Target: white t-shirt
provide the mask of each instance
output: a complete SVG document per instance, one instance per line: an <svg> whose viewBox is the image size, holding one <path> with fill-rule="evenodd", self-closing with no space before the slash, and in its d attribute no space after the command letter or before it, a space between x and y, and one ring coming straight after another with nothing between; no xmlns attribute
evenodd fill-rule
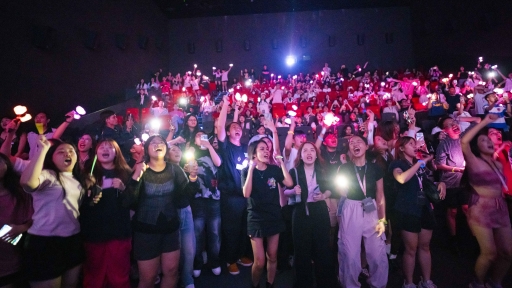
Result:
<svg viewBox="0 0 512 288"><path fill-rule="evenodd" d="M193 90L199 90L199 86L197 78L196 80L191 80L190 82Z"/></svg>
<svg viewBox="0 0 512 288"><path fill-rule="evenodd" d="M512 79L510 78L506 78L505 81L504 91L509 92L511 92L512 90Z"/></svg>
<svg viewBox="0 0 512 288"><path fill-rule="evenodd" d="M294 168L295 161L297 157L298 153L298 149L294 147L292 147L290 151L290 154L287 159L284 147L283 150L283 154L282 154L284 158L283 158L285 166L288 171Z"/></svg>
<svg viewBox="0 0 512 288"><path fill-rule="evenodd" d="M261 114L265 114L270 113L269 104L267 101L268 100L263 100L257 104L258 107Z"/></svg>
<svg viewBox="0 0 512 288"><path fill-rule="evenodd" d="M223 82L228 81L228 75L229 71L225 71L227 72L221 72L222 75L221 78Z"/></svg>
<svg viewBox="0 0 512 288"><path fill-rule="evenodd" d="M282 97L283 93L283 90L281 89L277 89L273 90L273 95L272 102L275 103L283 103Z"/></svg>
<svg viewBox="0 0 512 288"><path fill-rule="evenodd" d="M474 96L475 113L480 115L484 114L484 105L488 104L488 103L485 99L485 94L476 93Z"/></svg>
<svg viewBox="0 0 512 288"><path fill-rule="evenodd" d="M24 160L20 158L16 157L15 162L13 165L13 169L16 173L21 175L26 168L27 168L30 163L30 160Z"/></svg>
<svg viewBox="0 0 512 288"><path fill-rule="evenodd" d="M27 139L29 146L30 149L29 154L29 159L32 159L36 153L36 152L40 150L40 148L37 143L39 135L34 132L29 132L27 135ZM45 134L44 134L47 139L52 139L53 137L53 133L57 130L52 128L52 131Z"/></svg>
<svg viewBox="0 0 512 288"><path fill-rule="evenodd" d="M33 225L29 228L28 233L41 236L53 236L66 237L74 235L80 232L80 225L78 220L79 214L79 209L82 199L82 188L79 182L73 177L71 172L60 172L61 186L54 171L43 169L39 178L39 187L34 191L29 193L32 195L34 212L33 217ZM65 196L64 191L63 186L65 189Z"/></svg>
<svg viewBox="0 0 512 288"><path fill-rule="evenodd" d="M464 132L470 126L470 122L462 121L459 120L459 117L473 117L469 112L465 111L461 112L463 113L459 115L459 113L458 111L454 111L453 114L454 118L458 120L459 121L459 125L461 129L461 132Z"/></svg>

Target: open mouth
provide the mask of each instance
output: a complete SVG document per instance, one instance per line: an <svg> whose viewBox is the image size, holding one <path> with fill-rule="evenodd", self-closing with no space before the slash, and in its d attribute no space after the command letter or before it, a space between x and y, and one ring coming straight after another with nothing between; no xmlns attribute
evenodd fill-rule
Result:
<svg viewBox="0 0 512 288"><path fill-rule="evenodd" d="M162 152L163 152L163 149L161 148L157 148L153 151Z"/></svg>
<svg viewBox="0 0 512 288"><path fill-rule="evenodd" d="M84 149L85 148L85 144L79 144L79 148Z"/></svg>
<svg viewBox="0 0 512 288"><path fill-rule="evenodd" d="M101 154L103 158L107 158L111 155L107 153L102 153L104 154Z"/></svg>
<svg viewBox="0 0 512 288"><path fill-rule="evenodd" d="M353 149L353 150L355 154L360 154L358 153L362 150L361 149L357 147Z"/></svg>
<svg viewBox="0 0 512 288"><path fill-rule="evenodd" d="M66 165L71 165L72 161L72 159L70 158L66 158L64 161Z"/></svg>

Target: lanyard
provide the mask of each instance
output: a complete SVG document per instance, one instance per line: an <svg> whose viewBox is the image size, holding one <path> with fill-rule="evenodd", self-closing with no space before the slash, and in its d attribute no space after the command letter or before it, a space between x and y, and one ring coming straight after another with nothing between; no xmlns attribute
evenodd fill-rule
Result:
<svg viewBox="0 0 512 288"><path fill-rule="evenodd" d="M358 171L357 170L356 166L354 164L354 168L356 175L358 181L361 189L363 193L365 196L366 198L366 179L367 165L365 162L365 170L363 178L363 180L362 182Z"/></svg>

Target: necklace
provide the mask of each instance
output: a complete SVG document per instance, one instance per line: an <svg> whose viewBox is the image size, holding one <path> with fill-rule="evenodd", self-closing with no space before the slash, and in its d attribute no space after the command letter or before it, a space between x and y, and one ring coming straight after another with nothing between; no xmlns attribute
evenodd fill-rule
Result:
<svg viewBox="0 0 512 288"><path fill-rule="evenodd" d="M327 151L328 155L329 156L331 161L333 160L336 155L336 151L332 152L328 152L330 151ZM332 155L331 157L331 153L332 153Z"/></svg>
<svg viewBox="0 0 512 288"><path fill-rule="evenodd" d="M261 179L263 179L263 177L265 173L266 169L262 171L261 171L257 169L255 169L258 173L259 174Z"/></svg>

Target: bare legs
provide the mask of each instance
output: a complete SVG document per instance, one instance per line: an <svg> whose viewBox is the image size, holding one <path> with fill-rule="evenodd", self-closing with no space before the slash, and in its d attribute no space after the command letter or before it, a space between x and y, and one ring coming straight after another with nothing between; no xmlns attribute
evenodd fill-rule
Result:
<svg viewBox="0 0 512 288"><path fill-rule="evenodd" d="M422 270L422 274L424 281L430 280L431 268L431 257L430 250L429 246L432 235L432 231L423 229L419 233L415 233L404 231L402 231L402 237L404 242L405 248L403 259L403 268L405 279L406 284L410 284L413 283L413 276L416 258L416 253L418 255L420 266Z"/></svg>
<svg viewBox="0 0 512 288"><path fill-rule="evenodd" d="M161 287L168 287L172 288L176 287L178 278L178 270L180 254L180 250L176 250L168 253L164 253L157 257L149 260L138 261L139 275L139 281L138 288L154 287L155 280L160 266L161 264L163 276L161 283Z"/></svg>
<svg viewBox="0 0 512 288"><path fill-rule="evenodd" d="M279 239L279 234L278 234L267 237L267 247L266 258L263 242L263 238L259 238L251 237L251 241L254 257L254 262L252 268L252 286L258 286L260 281L261 276L265 263L265 258L267 259L266 263L267 267L267 282L272 283L274 282L276 272L277 268L277 254Z"/></svg>

